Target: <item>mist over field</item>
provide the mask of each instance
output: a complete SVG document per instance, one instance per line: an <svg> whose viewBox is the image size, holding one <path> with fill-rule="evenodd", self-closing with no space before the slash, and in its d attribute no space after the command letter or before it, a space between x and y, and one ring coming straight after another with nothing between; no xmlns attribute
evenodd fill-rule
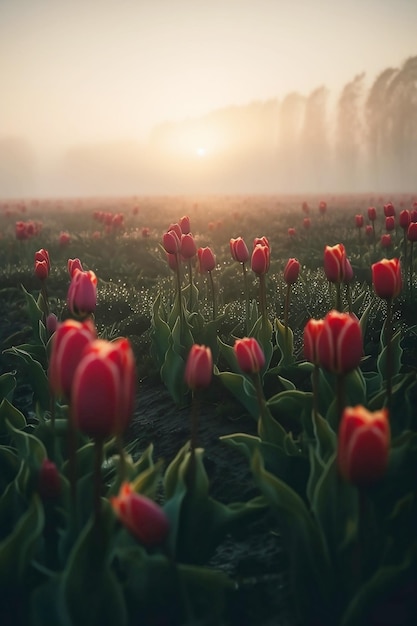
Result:
<svg viewBox="0 0 417 626"><path fill-rule="evenodd" d="M305 96L295 91L282 98L251 102L245 105L220 108L200 117L162 123L153 128L147 140L141 142L122 138L98 142L77 142L49 152L36 151L24 136L0 136L0 184L2 196L146 193L289 193L414 191L417 166L417 56L405 61L401 68L388 68L366 86L365 74L356 75L332 101L330 91L322 85Z"/></svg>

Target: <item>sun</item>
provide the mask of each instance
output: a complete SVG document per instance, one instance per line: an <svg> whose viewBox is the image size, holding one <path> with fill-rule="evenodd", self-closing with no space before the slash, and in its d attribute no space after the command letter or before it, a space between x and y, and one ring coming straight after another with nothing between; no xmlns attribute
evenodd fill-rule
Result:
<svg viewBox="0 0 417 626"><path fill-rule="evenodd" d="M196 150L196 155L201 158L206 156L206 149L203 147L198 147Z"/></svg>

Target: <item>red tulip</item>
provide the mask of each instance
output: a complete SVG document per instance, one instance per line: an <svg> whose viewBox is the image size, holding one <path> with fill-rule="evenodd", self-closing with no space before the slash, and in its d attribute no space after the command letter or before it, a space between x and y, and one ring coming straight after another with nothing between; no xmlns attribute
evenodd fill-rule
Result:
<svg viewBox="0 0 417 626"><path fill-rule="evenodd" d="M189 259L195 256L197 252L197 249L193 235L190 233L181 235L180 246L180 250L181 256L185 259Z"/></svg>
<svg viewBox="0 0 417 626"><path fill-rule="evenodd" d="M373 228L372 226L368 224L365 229L365 233L368 239L374 238L373 237L374 233Z"/></svg>
<svg viewBox="0 0 417 626"><path fill-rule="evenodd" d="M79 361L84 348L96 338L96 331L91 321L81 322L72 319L68 319L58 325L52 339L52 345L48 373L49 384L54 394L58 396L64 395L68 399L71 394L71 390L74 373Z"/></svg>
<svg viewBox="0 0 417 626"><path fill-rule="evenodd" d="M368 219L371 221L375 221L376 219L376 208L372 206L368 208Z"/></svg>
<svg viewBox="0 0 417 626"><path fill-rule="evenodd" d="M265 363L265 357L261 347L257 340L253 337L244 337L244 338L236 340L234 346L234 350L239 367L244 373L251 374L255 374L261 370Z"/></svg>
<svg viewBox="0 0 417 626"><path fill-rule="evenodd" d="M361 360L363 352L363 345L362 334L359 322L357 318L349 314L333 310L328 313L324 319L324 324L318 338L317 347L317 353L319 364L325 369L335 374L344 374L348 373L357 367Z"/></svg>
<svg viewBox="0 0 417 626"><path fill-rule="evenodd" d="M180 225L177 223L173 223L168 227L167 232L174 231L180 241L183 232Z"/></svg>
<svg viewBox="0 0 417 626"><path fill-rule="evenodd" d="M384 205L384 213L385 217L395 216L395 209L392 203L390 202Z"/></svg>
<svg viewBox="0 0 417 626"><path fill-rule="evenodd" d="M212 354L210 348L202 345L193 344L187 358L184 377L187 385L190 389L194 390L198 388L205 388L209 386L212 378L213 365Z"/></svg>
<svg viewBox="0 0 417 626"><path fill-rule="evenodd" d="M71 238L68 232L61 232L59 236L59 245L62 247L69 245Z"/></svg>
<svg viewBox="0 0 417 626"><path fill-rule="evenodd" d="M169 532L170 527L169 520L163 509L152 500L143 495L136 493L130 484L125 482L121 485L119 495L110 497L110 502L114 512L123 525L143 544L149 548L157 546L164 542Z"/></svg>
<svg viewBox="0 0 417 626"><path fill-rule="evenodd" d="M95 311L97 300L97 278L94 272L90 270L86 271L75 269L72 277L67 296L67 305L72 314L79 315L84 315L92 313Z"/></svg>
<svg viewBox="0 0 417 626"><path fill-rule="evenodd" d="M60 496L62 487L60 474L55 463L46 458L42 462L39 472L38 479L38 490L42 500L50 500L58 498Z"/></svg>
<svg viewBox="0 0 417 626"><path fill-rule="evenodd" d="M344 278L345 266L346 253L344 245L339 243L334 246L325 246L324 255L324 271L328 280L331 282L338 283L342 282Z"/></svg>
<svg viewBox="0 0 417 626"><path fill-rule="evenodd" d="M177 233L172 229L163 234L163 246L166 252L171 254L175 254L179 253L180 249L180 240L181 234L179 238Z"/></svg>
<svg viewBox="0 0 417 626"><path fill-rule="evenodd" d="M311 228L311 219L307 217L303 219L303 227L307 230Z"/></svg>
<svg viewBox="0 0 417 626"><path fill-rule="evenodd" d="M246 244L242 237L236 238L230 238L230 249L232 258L236 261L242 263L246 263L249 259L249 252Z"/></svg>
<svg viewBox="0 0 417 626"><path fill-rule="evenodd" d="M339 429L337 459L340 473L346 480L359 487L372 485L384 476L388 463L390 440L390 429L387 409L371 412L359 404L355 407L346 407L343 412Z"/></svg>
<svg viewBox="0 0 417 626"><path fill-rule="evenodd" d="M251 267L252 271L258 275L262 275L267 273L269 268L270 262L270 250L269 245L264 245L259 243L254 247L251 258Z"/></svg>
<svg viewBox="0 0 417 626"><path fill-rule="evenodd" d="M304 328L303 338L304 354L305 358L312 363L319 365L317 345L318 347L318 339L325 323L323 319L318 320L311 318L307 323Z"/></svg>
<svg viewBox="0 0 417 626"><path fill-rule="evenodd" d="M73 259L68 259L67 264L67 268L70 278L72 278L73 274L74 274L76 269L83 271L84 271L81 262L79 258L75 258Z"/></svg>
<svg viewBox="0 0 417 626"><path fill-rule="evenodd" d="M166 256L169 268L174 271L176 271L178 267L178 255L174 254L166 253Z"/></svg>
<svg viewBox="0 0 417 626"><path fill-rule="evenodd" d="M298 260L294 258L290 258L287 263L283 273L284 281L288 284L294 284L297 280L299 275L300 269L300 264Z"/></svg>
<svg viewBox="0 0 417 626"><path fill-rule="evenodd" d="M189 216L184 216L180 219L179 224L182 234L189 234L191 230L190 225L190 220Z"/></svg>
<svg viewBox="0 0 417 626"><path fill-rule="evenodd" d="M363 215L359 214L358 213L355 217L355 224L357 228L362 228L364 223L364 220Z"/></svg>
<svg viewBox="0 0 417 626"><path fill-rule="evenodd" d="M393 216L387 216L385 219L385 230L389 232L395 230L395 217Z"/></svg>
<svg viewBox="0 0 417 626"><path fill-rule="evenodd" d="M58 324L58 320L57 316L53 313L49 313L46 318L46 326L48 333L50 337L57 329Z"/></svg>
<svg viewBox="0 0 417 626"><path fill-rule="evenodd" d="M216 265L216 258L213 252L210 247L198 248L197 252L199 263L199 267L200 273L204 273L213 271Z"/></svg>
<svg viewBox="0 0 417 626"><path fill-rule="evenodd" d="M345 260L344 275L343 282L347 284L348 283L350 283L353 279L354 274L352 266L348 258L346 256Z"/></svg>
<svg viewBox="0 0 417 626"><path fill-rule="evenodd" d="M417 222L411 222L407 230L407 239L412 242L413 242L417 241Z"/></svg>
<svg viewBox="0 0 417 626"><path fill-rule="evenodd" d="M326 213L327 209L327 203L324 201L320 201L319 206L319 210L320 214L324 215Z"/></svg>
<svg viewBox="0 0 417 626"><path fill-rule="evenodd" d="M402 289L402 284L401 265L398 258L392 259L384 259L372 265L372 280L375 292L380 298L387 299L394 298L400 294Z"/></svg>
<svg viewBox="0 0 417 626"><path fill-rule="evenodd" d="M294 227L290 227L289 229L288 227L288 235L290 238L294 238L296 234L296 229Z"/></svg>
<svg viewBox="0 0 417 626"><path fill-rule="evenodd" d="M263 245L268 247L269 249L270 247L270 246L268 238L265 236L263 236L259 238L258 237L254 239L253 243L253 247L257 246L258 245Z"/></svg>
<svg viewBox="0 0 417 626"><path fill-rule="evenodd" d="M51 268L49 253L47 250L42 248L36 252L35 253L34 259L36 263L36 261L45 262L47 266L48 272L48 274Z"/></svg>
<svg viewBox="0 0 417 626"><path fill-rule="evenodd" d="M136 383L136 372L134 356L129 340L125 338L120 338L112 342L98 339L88 344L85 348L75 372L72 384L70 410L74 425L82 432L95 439L102 439L123 433L133 413Z"/></svg>
<svg viewBox="0 0 417 626"><path fill-rule="evenodd" d="M412 223L416 223L417 221L417 210L415 207L411 212L411 221Z"/></svg>
<svg viewBox="0 0 417 626"><path fill-rule="evenodd" d="M404 210L400 212L399 217L399 223L400 227L404 230L407 230L409 225L411 221L411 214L409 210L404 209Z"/></svg>
<svg viewBox="0 0 417 626"><path fill-rule="evenodd" d="M381 236L380 244L381 243L381 248L387 249L391 247L392 245L392 239L390 234L385 234Z"/></svg>

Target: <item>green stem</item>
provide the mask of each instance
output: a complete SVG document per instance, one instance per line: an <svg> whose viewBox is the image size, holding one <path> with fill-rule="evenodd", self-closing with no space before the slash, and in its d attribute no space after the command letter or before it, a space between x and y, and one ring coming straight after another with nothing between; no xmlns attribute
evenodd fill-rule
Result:
<svg viewBox="0 0 417 626"><path fill-rule="evenodd" d="M176 255L176 265L177 287L177 294L179 306L180 331L181 340L183 339L184 329L184 316L183 307L181 281L180 261L180 257L178 253Z"/></svg>
<svg viewBox="0 0 417 626"><path fill-rule="evenodd" d="M245 307L246 321L246 334L249 335L250 330L249 326L250 322L250 307L249 290L246 264L242 262L242 267L244 283L245 299L245 303L246 309Z"/></svg>
<svg viewBox="0 0 417 626"><path fill-rule="evenodd" d="M315 363L312 375L312 381L313 403L313 415L314 421L316 424L319 411L318 403L319 385L319 367Z"/></svg>
<svg viewBox="0 0 417 626"><path fill-rule="evenodd" d="M336 383L337 405L337 421L335 430L337 433L339 423L344 409L346 400L345 399L345 374L336 374Z"/></svg>
<svg viewBox="0 0 417 626"><path fill-rule="evenodd" d="M77 482L76 459L76 432L71 417L68 420L68 453L69 475L70 489L71 505L71 509L74 521L76 521L77 515Z"/></svg>
<svg viewBox="0 0 417 626"><path fill-rule="evenodd" d="M101 470L103 458L103 439L99 439L95 441L94 472L94 524L96 529L100 528L101 524L101 501L102 479Z"/></svg>
<svg viewBox="0 0 417 626"><path fill-rule="evenodd" d="M193 279L192 266L191 259L189 259L188 262L189 283L190 294L189 297L189 309L191 313L193 310Z"/></svg>
<svg viewBox="0 0 417 626"><path fill-rule="evenodd" d="M267 327L267 317L266 294L266 285L265 274L259 274L259 302L260 308L259 315L262 316L262 325L265 330Z"/></svg>
<svg viewBox="0 0 417 626"><path fill-rule="evenodd" d="M211 289L213 308L213 320L215 320L217 316L216 302L215 289L213 277L211 270L207 273L209 274L209 278Z"/></svg>
<svg viewBox="0 0 417 626"><path fill-rule="evenodd" d="M352 301L351 288L349 283L347 283L346 286L346 298L347 296L349 314L352 314Z"/></svg>
<svg viewBox="0 0 417 626"><path fill-rule="evenodd" d="M391 410L392 388L392 311L393 307L392 298L387 299L387 314L385 330L386 352L386 404L389 410Z"/></svg>
<svg viewBox="0 0 417 626"><path fill-rule="evenodd" d="M412 301L413 299L413 266L414 262L413 255L413 241L411 241L410 244L410 248L409 269L409 286L411 298Z"/></svg>
<svg viewBox="0 0 417 626"><path fill-rule="evenodd" d="M340 312L344 312L342 310L342 305L341 288L341 284L340 282L336 282L335 284L336 288L336 310Z"/></svg>
<svg viewBox="0 0 417 626"><path fill-rule="evenodd" d="M289 356L288 351L289 353L288 339L289 335L288 324L289 312L289 308L291 289L291 285L287 283L286 290L284 308L284 343L285 347L286 357Z"/></svg>
<svg viewBox="0 0 417 626"><path fill-rule="evenodd" d="M120 484L122 484L126 479L126 457L123 442L123 436L119 433L116 438L116 444L119 457L118 472Z"/></svg>

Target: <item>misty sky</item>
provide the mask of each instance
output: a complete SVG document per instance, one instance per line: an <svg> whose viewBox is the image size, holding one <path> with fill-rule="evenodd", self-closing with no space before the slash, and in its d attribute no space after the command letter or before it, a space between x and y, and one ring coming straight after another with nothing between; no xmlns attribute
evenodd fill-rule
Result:
<svg viewBox="0 0 417 626"><path fill-rule="evenodd" d="M135 140L145 138L151 127L162 121L201 115L215 108L282 96L293 89L305 94L322 83L337 91L358 72L365 71L371 82L380 71L390 66L398 67L407 57L416 53L417 1L411 0L0 0L0 74L1 78L0 135L24 136L39 153L77 142L92 142L118 138Z"/></svg>

